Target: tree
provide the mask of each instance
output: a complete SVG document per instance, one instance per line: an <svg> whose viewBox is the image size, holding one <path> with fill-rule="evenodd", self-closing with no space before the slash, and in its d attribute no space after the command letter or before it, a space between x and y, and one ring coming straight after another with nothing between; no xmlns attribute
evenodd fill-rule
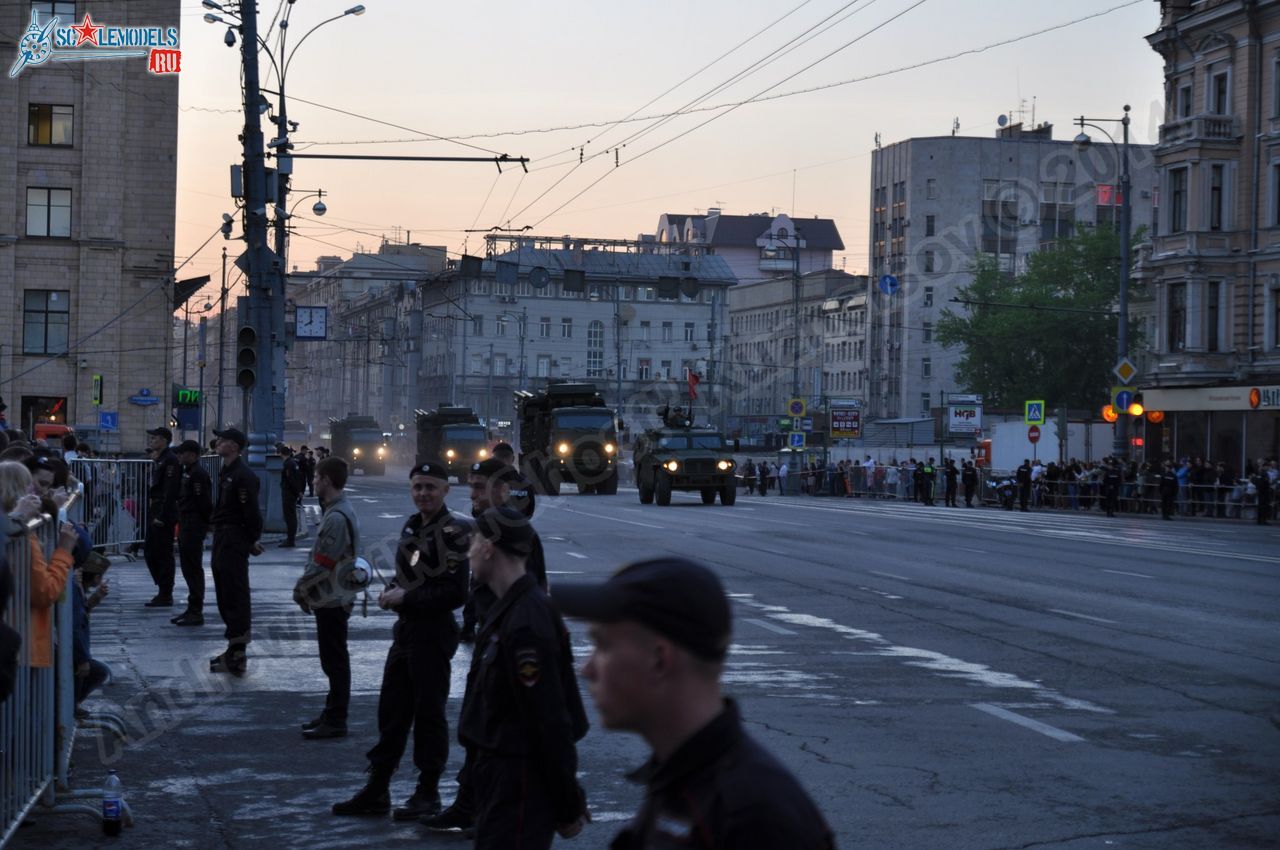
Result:
<svg viewBox="0 0 1280 850"><path fill-rule="evenodd" d="M1000 270L991 255L983 255L974 263L972 284L959 290L957 298L968 303L963 313L945 310L936 333L943 346L964 348L957 369L957 383L982 396L990 407L1016 408L1029 399L1046 399L1050 405L1087 410L1105 405L1116 355L1119 238L1115 231L1104 227L1084 229L1047 250L1030 255L1026 272L1016 277ZM1129 333L1130 348L1140 345L1138 326L1131 319Z"/></svg>

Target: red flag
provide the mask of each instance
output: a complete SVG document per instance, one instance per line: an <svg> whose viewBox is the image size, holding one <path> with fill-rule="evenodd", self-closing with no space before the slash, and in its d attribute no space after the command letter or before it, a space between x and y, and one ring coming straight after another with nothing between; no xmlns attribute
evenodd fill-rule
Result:
<svg viewBox="0 0 1280 850"><path fill-rule="evenodd" d="M691 400L695 400L698 398L696 389L701 380L700 376L695 372L691 370L687 370L687 375L689 395Z"/></svg>

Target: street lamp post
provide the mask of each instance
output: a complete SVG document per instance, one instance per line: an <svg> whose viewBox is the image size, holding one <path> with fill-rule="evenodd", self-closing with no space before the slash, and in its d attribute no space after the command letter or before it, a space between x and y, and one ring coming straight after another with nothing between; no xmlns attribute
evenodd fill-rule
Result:
<svg viewBox="0 0 1280 850"><path fill-rule="evenodd" d="M1119 119L1086 118L1082 116L1075 122L1083 129L1074 141L1076 149L1083 152L1093 143L1089 136L1082 131L1085 126L1092 127L1107 136L1117 154L1120 177L1121 211L1120 234L1119 309L1117 337L1117 365L1128 357L1129 303L1129 282L1131 271L1131 237L1132 223L1130 157L1129 153L1130 105L1125 104L1123 117ZM1113 456L1124 461L1129 455L1129 419L1126 411L1121 411L1115 425ZM1094 122L1121 123L1122 129L1122 143L1118 146L1112 136Z"/></svg>
<svg viewBox="0 0 1280 850"><path fill-rule="evenodd" d="M498 314L498 318L509 316L517 320L518 324L519 348L519 383L521 390L525 389L526 370L525 359L525 350L527 319L527 307L522 307L521 313L517 315L512 311L503 311Z"/></svg>

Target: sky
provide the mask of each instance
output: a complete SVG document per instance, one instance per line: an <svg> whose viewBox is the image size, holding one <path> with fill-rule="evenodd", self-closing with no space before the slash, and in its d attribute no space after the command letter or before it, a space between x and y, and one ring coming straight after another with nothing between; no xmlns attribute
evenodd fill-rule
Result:
<svg viewBox="0 0 1280 850"><path fill-rule="evenodd" d="M486 163L294 161L295 233L290 243L289 265L312 270L316 256L375 250L384 239L446 246L452 254L484 252L483 234L464 230L528 226L535 235L632 239L655 230L661 213L699 213L715 206L730 214L773 212L835 219L847 248L834 262L853 274L867 271L870 155L878 133L884 145L908 138L949 134L958 120L961 135L991 136L1000 117L1055 124L1055 139L1075 136L1074 116L1119 117L1126 102L1134 106L1133 140L1154 141L1162 113L1162 62L1144 40L1160 23L1157 0L729 0L622 2L616 0L460 3L365 0L366 13L326 23L294 49L313 26L350 8L353 0L297 0L290 17L286 87L296 153L529 157L529 171ZM204 23L200 0L182 0L180 105L176 249L180 278L211 273L216 293L224 244L233 259L243 244L218 238L196 251L234 209L229 193L229 165L240 161L240 50L224 46L225 25ZM323 188L328 214L317 220L304 193ZM260 25L265 31L282 2L261 0ZM641 121L617 121L683 111L692 105L724 108ZM267 53L260 53L266 88L277 88ZM1029 36L1092 15L1097 17L1035 36Z"/></svg>

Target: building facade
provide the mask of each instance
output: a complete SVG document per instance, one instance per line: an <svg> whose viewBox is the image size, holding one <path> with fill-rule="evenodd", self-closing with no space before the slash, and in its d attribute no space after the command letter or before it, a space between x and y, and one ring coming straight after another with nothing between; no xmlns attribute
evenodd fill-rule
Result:
<svg viewBox="0 0 1280 850"><path fill-rule="evenodd" d="M956 383L955 369L962 352L938 344L934 330L945 309L959 312L964 308L951 303L960 288L972 282L972 266L980 253L993 256L1006 273L1024 272L1028 256L1087 226L1119 226L1118 149L1099 143L1080 154L1069 141L1054 140L1051 124L1028 130L1017 124L1000 129L995 138L943 137L910 139L874 151L872 155L868 356L870 375L865 408L870 418L903 418L927 416L941 404L942 393L966 391ZM1131 146L1133 228L1151 230L1158 201L1150 147Z"/></svg>
<svg viewBox="0 0 1280 850"><path fill-rule="evenodd" d="M1163 0L1160 27L1147 40L1165 61L1165 119L1155 153L1162 203L1159 230L1144 258L1142 273L1149 285L1153 349L1140 380L1147 408L1165 413L1160 423L1146 422L1147 456L1197 456L1224 461L1237 471L1256 459L1280 455L1280 2L1273 0Z"/></svg>
<svg viewBox="0 0 1280 850"><path fill-rule="evenodd" d="M69 424L93 438L103 413L114 414L118 429L98 442L105 449L132 452L145 448L145 429L167 423L172 373L168 356L173 273L178 105L178 74L150 74L146 57L94 62L54 62L25 68L0 89L0 138L0 391L10 426L31 430L36 423ZM98 23L117 26L178 27L179 0L105 0L91 4ZM25 33L34 8L44 19L56 14L62 27L82 21L87 2L25 2L0 5L0 33ZM11 34L3 50L6 69L19 54Z"/></svg>
<svg viewBox="0 0 1280 850"><path fill-rule="evenodd" d="M799 219L783 214L726 215L716 208L710 208L705 215L668 213L661 216L654 237L655 249L662 252L696 252L719 256L727 263L735 279L740 283L751 283L770 279L782 274L792 273L798 262L800 275L832 268L834 251L844 251L844 244L832 219Z"/></svg>

